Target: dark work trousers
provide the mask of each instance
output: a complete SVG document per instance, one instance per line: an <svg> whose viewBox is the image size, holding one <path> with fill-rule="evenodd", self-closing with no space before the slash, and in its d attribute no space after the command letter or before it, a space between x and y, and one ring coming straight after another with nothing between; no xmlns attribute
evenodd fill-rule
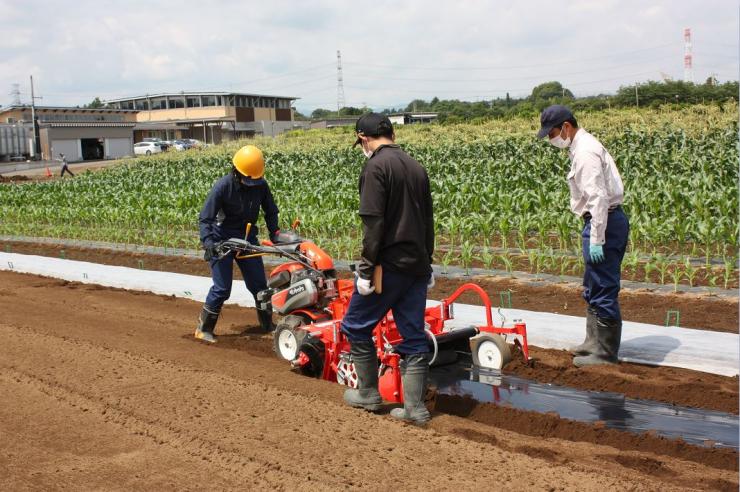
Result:
<svg viewBox="0 0 740 492"><path fill-rule="evenodd" d="M233 277L233 262L236 261L244 279L247 288L250 292L256 298L257 293L267 288L263 262L261 257L245 259L235 259L234 252L219 260L215 259L211 260L210 265L212 273L213 285L209 291L205 304L215 312L219 312L224 302L230 297ZM257 240L250 238L250 243L257 244Z"/></svg>
<svg viewBox="0 0 740 492"><path fill-rule="evenodd" d="M69 173L73 178L74 176L74 174L69 169L67 165L63 165L61 169L61 171L60 176L63 177L65 172Z"/></svg>
<svg viewBox="0 0 740 492"><path fill-rule="evenodd" d="M582 244L585 267L583 283L584 288L583 297L588 304L596 309L599 317L621 320L621 315L618 296L620 290L621 272L621 264L626 250L629 233L629 220L621 207L609 213L606 229L606 241L603 246L604 256L604 261L597 264L591 263L589 252L591 224L590 219L586 219L582 234Z"/></svg>
<svg viewBox="0 0 740 492"><path fill-rule="evenodd" d="M342 321L342 330L351 342L364 341L372 341L372 332L381 319L391 310L398 330L403 339L396 349L402 356L429 352L424 326L424 318L426 305L427 285L430 275L418 276L399 273L383 269L382 294L373 293L367 296L360 295L355 287L348 309Z"/></svg>

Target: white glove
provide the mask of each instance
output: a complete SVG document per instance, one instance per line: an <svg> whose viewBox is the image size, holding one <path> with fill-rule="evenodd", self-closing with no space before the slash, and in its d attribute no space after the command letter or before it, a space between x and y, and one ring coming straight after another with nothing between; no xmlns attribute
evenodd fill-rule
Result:
<svg viewBox="0 0 740 492"><path fill-rule="evenodd" d="M375 289L371 284L371 280L367 279L360 278L358 277L356 284L357 289L360 294L364 296L370 295L370 294L374 293Z"/></svg>
<svg viewBox="0 0 740 492"><path fill-rule="evenodd" d="M435 280L434 273L431 273L427 285L428 290L431 290L435 285Z"/></svg>

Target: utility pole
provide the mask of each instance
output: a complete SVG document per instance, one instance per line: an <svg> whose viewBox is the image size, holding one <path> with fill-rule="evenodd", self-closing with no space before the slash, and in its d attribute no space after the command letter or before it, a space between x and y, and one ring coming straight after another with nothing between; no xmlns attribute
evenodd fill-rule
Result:
<svg viewBox="0 0 740 492"><path fill-rule="evenodd" d="M640 108L639 107L639 100L638 89L638 85L639 84L635 83L635 89L636 107Z"/></svg>
<svg viewBox="0 0 740 492"><path fill-rule="evenodd" d="M35 99L42 99L42 97L35 97L34 90L33 77L31 74L30 78L31 90L31 106L32 114L33 132L33 136L34 158L37 159L39 158L40 150L39 146L40 140L39 130L36 117L35 110Z"/></svg>

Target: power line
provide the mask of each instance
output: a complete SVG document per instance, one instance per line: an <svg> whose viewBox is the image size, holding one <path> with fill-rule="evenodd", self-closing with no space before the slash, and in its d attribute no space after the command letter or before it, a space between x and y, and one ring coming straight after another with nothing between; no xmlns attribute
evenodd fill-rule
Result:
<svg viewBox="0 0 740 492"><path fill-rule="evenodd" d="M405 89L394 87L381 88L375 87L365 87L353 86L352 88L356 90L379 91L385 92L428 93L434 93L471 94L479 96L488 94L492 94L521 91L527 91L530 89L518 88L512 88L497 90L486 89L484 90L462 90L448 89L444 90L436 89L423 89L417 87L413 89ZM632 77L655 73L655 69L636 73L622 75L617 77L571 83L566 84L570 86L577 85L583 85L602 82L615 81L623 80Z"/></svg>
<svg viewBox="0 0 740 492"><path fill-rule="evenodd" d="M667 47L677 47L676 43L668 43L661 45L623 52L607 54L591 57L540 63L529 65L505 65L482 67L445 67L441 66L429 67L418 67L403 65L388 65L370 64L363 62L345 62L346 64L355 65L361 65L367 67L416 70L467 70L471 71L476 70L506 70L528 68L538 68L544 66L550 66L574 63L579 63L594 60L602 60L606 58L614 57L648 51L660 49Z"/></svg>
<svg viewBox="0 0 740 492"><path fill-rule="evenodd" d="M362 78L389 80L406 81L441 82L462 83L480 82L482 83L515 80L533 80L537 79L542 80L546 78L565 77L575 75L579 75L605 71L610 70L620 70L624 68L636 65L641 65L645 63L652 63L672 60L672 58L663 58L659 59L642 62L636 62L608 67L603 67L573 72L542 75L543 74L509 77L502 77L482 79L471 79L467 78L459 79L446 79L418 78L397 77L378 75L361 75Z"/></svg>

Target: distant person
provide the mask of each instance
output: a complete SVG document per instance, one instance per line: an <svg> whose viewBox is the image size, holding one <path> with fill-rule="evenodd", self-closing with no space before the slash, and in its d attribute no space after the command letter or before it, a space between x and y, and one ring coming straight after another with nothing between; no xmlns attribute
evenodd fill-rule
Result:
<svg viewBox="0 0 740 492"><path fill-rule="evenodd" d="M254 245L258 244L258 228L256 223L261 208L263 210L266 224L271 240L276 241L279 233L278 224L278 210L267 182L264 177L265 164L262 152L254 145L247 145L237 151L232 160L233 166L231 172L217 181L211 190L199 215L200 238L205 250L204 258L209 262L212 273L213 285L209 291L195 331L195 338L211 343L216 343L214 329L224 302L230 297L233 275L233 261L237 263L247 288L254 297L267 286L263 262L261 257L238 259L231 253L219 259L215 248L219 242L235 237L244 238L247 222L252 224L247 240ZM271 311L256 309L260 325L266 333L274 330Z"/></svg>
<svg viewBox="0 0 740 492"><path fill-rule="evenodd" d="M582 251L585 262L583 297L588 304L585 342L570 350L575 356L573 362L576 367L613 363L617 363L622 331L622 318L618 299L621 277L621 265L627 246L629 231L628 219L622 208L624 193L623 183L613 158L596 138L578 126L577 121L569 109L561 105L552 105L543 110L538 138L548 137L553 146L563 149L568 148L571 167L567 177L571 197L570 204L572 212L582 218L584 222L582 233Z"/></svg>
<svg viewBox="0 0 740 492"><path fill-rule="evenodd" d="M61 172L60 177L63 177L65 172L69 173L71 177L75 176L71 171L68 166L68 163L66 158L64 154L60 152L59 156L59 159L55 159L58 161L62 163Z"/></svg>

